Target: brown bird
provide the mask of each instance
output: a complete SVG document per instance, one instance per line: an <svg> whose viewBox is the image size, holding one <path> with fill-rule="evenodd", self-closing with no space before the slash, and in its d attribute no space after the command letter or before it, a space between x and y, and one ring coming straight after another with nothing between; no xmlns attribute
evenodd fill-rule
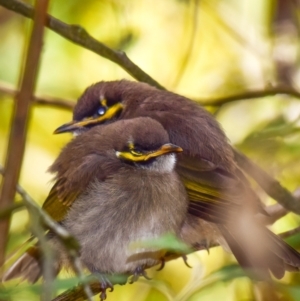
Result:
<svg viewBox="0 0 300 301"><path fill-rule="evenodd" d="M282 278L286 270L299 270L300 264L300 254L261 224L257 216L265 213L258 198L251 188L246 178L235 162L232 148L217 121L198 104L182 96L169 92L159 90L146 84L121 80L123 81L99 82L86 89L74 109L72 121L58 128L55 133L71 132L76 135L84 132L97 125L109 123L119 120L130 120L139 117L150 117L160 123L168 133L171 142L182 147L184 152L178 156L176 170L185 186L189 199L189 206L184 225L181 230L181 236L184 241L196 249L203 249L212 244L219 243L232 251L240 265L253 276L259 279L268 279L270 270L276 278Z"/></svg>
<svg viewBox="0 0 300 301"><path fill-rule="evenodd" d="M64 148L50 169L55 175L55 184L42 207L54 218L61 223L81 244L80 257L84 265L93 273L134 275L134 279L142 275L146 276L143 270L159 263L168 250L161 250L156 247L139 247L133 248L131 244L145 240L154 239L168 233L179 236L187 211L187 197L185 189L174 169L176 162L176 153L181 152L181 148L169 142L169 138L167 133L160 124L151 118L143 117L135 119L123 120L100 127L96 127L77 137ZM17 277L21 277L31 282L35 282L42 274L41 267L35 246L26 252L6 273L3 278L4 281ZM62 266L71 266L68 256L57 237L50 233L48 237L49 244L54 248L56 255L55 267L58 272ZM106 299L105 290L112 285L104 276L101 284L102 288L101 298Z"/></svg>

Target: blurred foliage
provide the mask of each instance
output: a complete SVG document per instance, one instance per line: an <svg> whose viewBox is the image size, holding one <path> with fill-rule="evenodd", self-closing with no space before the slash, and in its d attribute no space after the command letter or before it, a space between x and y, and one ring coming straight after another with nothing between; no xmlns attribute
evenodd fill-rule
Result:
<svg viewBox="0 0 300 301"><path fill-rule="evenodd" d="M113 48L122 50L140 67L168 89L195 99L220 97L254 89L262 89L289 80L290 84L297 87L299 75L297 68L298 56L298 22L290 16L295 16L295 8L285 4L293 1L229 0L101 0L67 0L63 1L51 0L49 13L64 22L83 26L93 37ZM234 258L218 247L210 250L210 255L203 251L190 255L187 262L194 267L188 270L181 258L167 264L163 271L150 270L153 281L140 281L134 285L117 286L114 293L108 294L108 300L143 300L147 301L180 300L300 300L300 274L287 274L278 286L270 287L250 281L235 263ZM253 100L245 100L226 104L213 111L233 143L292 191L298 187L300 180L300 109L299 100L288 96L279 95ZM85 49L73 44L47 29L46 32L38 80L36 84L36 94L76 100L86 87L100 80L131 78L123 69ZM52 136L53 129L71 119L71 112L51 107L35 106L31 112L30 124L20 183L37 202L42 204L51 187L51 176L46 171L58 154L60 150L71 138L66 135ZM1 92L1 83L18 86L31 21L0 7L0 163L4 164L12 111L13 97ZM12 250L29 236L27 212L23 210L14 214L11 226L11 234L8 249ZM1 290L0 299L10 295L13 300L38 300L40 286L24 284L15 287L13 283ZM300 217L290 214L274 224L273 228L277 233L300 225ZM71 287L77 280L62 272L61 279L56 282L58 292ZM299 235L288 240L293 246L300 248ZM260 196L267 204L272 201L261 191Z"/></svg>

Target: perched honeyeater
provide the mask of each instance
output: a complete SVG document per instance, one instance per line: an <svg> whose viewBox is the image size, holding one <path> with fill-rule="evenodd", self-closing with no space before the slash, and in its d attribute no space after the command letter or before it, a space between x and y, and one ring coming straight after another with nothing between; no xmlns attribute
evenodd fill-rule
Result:
<svg viewBox="0 0 300 301"><path fill-rule="evenodd" d="M160 263L167 250L162 250L157 247L132 247L132 243L143 242L143 240L155 239L170 233L179 237L187 212L188 201L186 191L183 184L175 171L176 153L182 152L182 148L170 143L168 134L158 122L150 118L143 117L135 119L122 120L103 126L94 128L73 139L63 150L50 168L50 172L55 173L55 183L43 205L44 210L70 232L80 243L80 258L85 267L94 273L103 275L101 299L105 299L105 289L112 286L104 275L124 274L137 276L144 275L144 269ZM3 280L19 277L35 282L42 274L42 268L39 256L38 246L34 246L25 253L4 275ZM47 233L48 242L54 249L56 257L55 262L55 268L58 272L61 267L71 265L68 255L56 236L52 233Z"/></svg>
<svg viewBox="0 0 300 301"><path fill-rule="evenodd" d="M58 128L55 133L71 132L77 134L88 132L95 127L101 127L106 124L110 124L120 120L134 120L139 117L149 117L159 122L167 132L171 142L182 147L183 151L179 156L175 169L184 184L189 200L188 211L181 232L181 238L195 249L204 249L212 243L219 243L232 251L240 265L253 276L259 279L268 279L270 271L276 278L282 278L286 270L299 270L300 264L300 254L260 223L258 216L265 213L260 201L252 189L243 173L238 167L235 161L232 148L217 121L205 110L198 104L191 100L171 92L159 90L146 84L122 80L123 81L99 82L86 89L74 109L72 121ZM144 125L140 124L140 135L143 135ZM110 134L106 133L107 140Z"/></svg>

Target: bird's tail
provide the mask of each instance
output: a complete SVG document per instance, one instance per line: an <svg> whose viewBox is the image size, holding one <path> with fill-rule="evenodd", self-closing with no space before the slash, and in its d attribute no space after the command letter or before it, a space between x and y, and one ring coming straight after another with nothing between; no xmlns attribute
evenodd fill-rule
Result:
<svg viewBox="0 0 300 301"><path fill-rule="evenodd" d="M32 283L34 283L41 277L42 273L41 253L40 252L39 247L35 245L31 247L6 271L2 277L2 282L17 278L21 278L22 280L26 280Z"/></svg>
<svg viewBox="0 0 300 301"><path fill-rule="evenodd" d="M240 225L230 226L220 225L219 228L229 247L239 263L253 278L260 280L266 280L270 278L270 271L277 279L281 279L284 275L286 271L300 271L300 254L271 231L260 224L252 222L246 224L247 230Z"/></svg>

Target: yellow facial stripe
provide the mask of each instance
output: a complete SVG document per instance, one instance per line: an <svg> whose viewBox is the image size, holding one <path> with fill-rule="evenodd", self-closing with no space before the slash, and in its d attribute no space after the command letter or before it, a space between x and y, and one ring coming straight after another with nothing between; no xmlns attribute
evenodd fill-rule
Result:
<svg viewBox="0 0 300 301"><path fill-rule="evenodd" d="M96 119L99 121L107 120L111 119L117 115L117 114L123 110L123 105L120 103L116 103L116 104L108 108L106 112L103 116L100 116Z"/></svg>
<svg viewBox="0 0 300 301"><path fill-rule="evenodd" d="M107 100L104 98L100 98L100 102L101 106L107 107Z"/></svg>
<svg viewBox="0 0 300 301"><path fill-rule="evenodd" d="M74 131L89 125L100 124L115 117L115 116L123 110L123 105L120 103L116 103L116 104L110 107L108 107L104 115L95 117L90 117L83 119L85 120L77 121L72 121L61 126L54 131L55 134ZM104 99L100 101L101 105L105 105L106 107L106 100Z"/></svg>
<svg viewBox="0 0 300 301"><path fill-rule="evenodd" d="M124 151L122 152L118 152L116 153L118 158L123 159L130 161L135 162L147 161L149 158L148 159L148 154L144 154L138 155L133 153L129 151Z"/></svg>
<svg viewBox="0 0 300 301"><path fill-rule="evenodd" d="M88 125L98 124L99 123L103 123L103 122L111 119L117 115L117 113L118 113L123 110L123 105L120 103L118 103L108 108L105 114L101 116L94 118L96 117L90 117L76 123L76 126L79 127L84 127Z"/></svg>
<svg viewBox="0 0 300 301"><path fill-rule="evenodd" d="M134 143L133 142L129 142L128 145L129 149L132 150L135 148Z"/></svg>
<svg viewBox="0 0 300 301"><path fill-rule="evenodd" d="M137 162L146 161L152 158L154 158L168 153L175 152L183 152L182 148L172 144L166 144L157 150L156 151L140 153L135 151L134 146L134 144L130 142L129 145L129 151L117 152L116 153L117 157L123 159L134 162Z"/></svg>

